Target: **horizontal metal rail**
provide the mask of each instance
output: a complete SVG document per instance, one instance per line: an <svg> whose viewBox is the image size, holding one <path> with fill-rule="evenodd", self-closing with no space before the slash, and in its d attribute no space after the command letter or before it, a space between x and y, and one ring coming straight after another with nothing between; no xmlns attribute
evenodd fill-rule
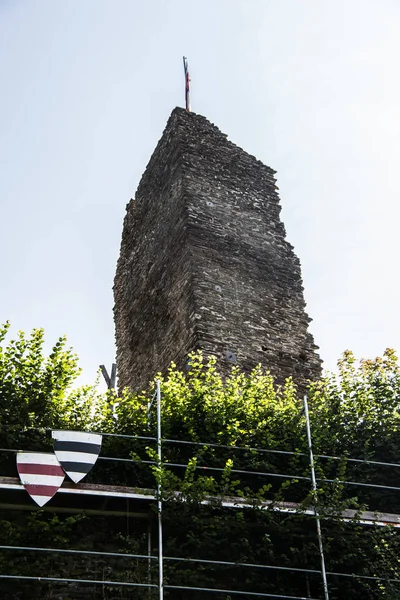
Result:
<svg viewBox="0 0 400 600"><path fill-rule="evenodd" d="M12 579L36 581L48 581L62 583L79 583L101 585L120 586L129 587L152 588L158 588L158 586L154 584L146 584L130 582L125 582L105 580L105 581L100 580L63 578L51 577L26 576L18 575L14 575L0 574L0 579Z"/></svg>
<svg viewBox="0 0 400 600"><path fill-rule="evenodd" d="M217 566L224 566L252 568L290 572L300 572L320 575L321 571L316 569L312 569L252 563L246 563L230 561L220 561L205 559L178 557L172 557L164 556L164 561L187 563L193 563ZM159 557L152 555L94 551L70 549L18 546L0 545L0 550L36 552L44 552L58 554L64 554L98 556L124 558L131 558L157 561ZM352 578L395 583L400 583L400 579L361 575L350 573L329 572L328 570L327 575L331 576Z"/></svg>
<svg viewBox="0 0 400 600"><path fill-rule="evenodd" d="M187 445L201 446L203 447L218 448L248 451L271 454L285 455L308 456L306 453L298 452L286 451L269 449L253 447L244 446L228 445L213 443L201 442L197 442L164 438L162 440L163 443L171 443Z"/></svg>
<svg viewBox="0 0 400 600"><path fill-rule="evenodd" d="M233 469L229 469L229 473L252 475L285 479L309 481L310 477L290 474L282 474L267 472ZM333 483L356 486L366 487L378 489L385 489L395 491L400 491L400 487L377 484L358 482L324 478L316 478L320 482ZM100 456L97 460L102 460L114 462L124 462L132 464L135 463L153 465L155 466L159 464L155 461L136 459L132 459L112 457L104 457ZM197 465L193 467L197 470L220 472L224 472L228 470L226 468ZM188 468L189 465L184 463L176 463L164 462L163 467ZM16 453L20 451L13 449L0 449L0 451L4 451Z"/></svg>
<svg viewBox="0 0 400 600"><path fill-rule="evenodd" d="M216 593L222 593L230 595L240 595L256 597L272 598L276 599L291 600L320 600L318 599L309 597L301 596L303 597L277 594L262 593L237 590L219 589L214 588L196 587L184 586L164 585L165 588L178 590L197 591Z"/></svg>
<svg viewBox="0 0 400 600"><path fill-rule="evenodd" d="M308 457L307 453L301 452L287 451L246 446L227 445L214 443L202 442L197 442L186 440L181 440L166 438L162 438L162 443L169 443L227 449L232 450L250 451L255 452L282 455L299 456ZM345 456L340 456L321 454L316 454L314 458L321 458L339 461L343 460L350 462L380 466L395 467L400 468L400 463L396 463L377 461L366 459L358 459ZM95 432L90 433L97 433L102 436L149 441L157 441L157 437L134 435ZM18 452L18 450L12 449L0 449L0 451L9 451ZM48 428L44 431L53 431ZM39 428L32 428L33 431Z"/></svg>
<svg viewBox="0 0 400 600"><path fill-rule="evenodd" d="M270 565L224 561L218 561L202 559L185 558L177 557L164 557L164 560L182 562L189 562L205 564L228 566L256 568L271 570L297 572L301 572L321 575L321 570L312 569L289 567ZM350 573L345 573L331 572L327 571L326 574L330 576L345 577L349 577L355 579L365 579L369 580L400 583L400 579L396 579L372 576L358 575Z"/></svg>
<svg viewBox="0 0 400 600"><path fill-rule="evenodd" d="M97 509L70 507L52 506L45 505L41 507L38 505L26 504L4 503L0 502L0 510L25 511L33 512L36 511L41 511L64 514L80 514L85 513L85 515L100 516L110 516L129 518L144 519L149 520L149 513L123 510L109 510L105 509L101 510Z"/></svg>
<svg viewBox="0 0 400 600"><path fill-rule="evenodd" d="M287 474L281 474L266 472L253 471L233 469L229 469L230 474L231 473L266 476L289 479L309 480L311 478L304 476L293 475ZM149 460L109 457L99 456L97 460L102 460L116 462L126 462L131 464L136 463L158 466L158 462ZM199 465L193 467L197 470L203 470L219 472L225 472L227 468L222 468ZM186 468L190 465L182 463L177 463L163 462L163 466L166 467ZM0 449L0 451L16 453L20 451L13 449Z"/></svg>
<svg viewBox="0 0 400 600"><path fill-rule="evenodd" d="M88 555L96 556L129 558L144 559L157 559L157 557L150 555L110 552L94 551L70 549L53 548L43 547L32 547L18 546L0 545L0 550L21 551L26 551L43 552L59 554Z"/></svg>
<svg viewBox="0 0 400 600"><path fill-rule="evenodd" d="M64 578L27 576L15 575L6 575L0 574L0 579L37 581L39 582L44 581L63 583L78 583L130 587L153 588L159 588L154 584L144 584L127 582L78 579ZM235 595L242 595L256 597L260 597L290 600L319 600L314 598L274 594L260 593L237 590L232 590L185 586L169 585L165 585L164 588L169 589L193 591L199 591L215 593L223 593Z"/></svg>
<svg viewBox="0 0 400 600"><path fill-rule="evenodd" d="M289 479L306 480L310 481L310 478L306 476L302 476L286 474L280 474L268 472L263 472L246 470L232 469L205 466L201 465L197 465L193 467L197 470L223 472L229 471L229 473L255 475L266 476ZM186 468L190 465L186 464L178 463L163 462L163 467L175 467Z"/></svg>
<svg viewBox="0 0 400 600"><path fill-rule="evenodd" d="M167 438L162 440L163 442L188 445L239 450L262 453L308 457L308 453L298 452L277 450L254 447L227 445L213 443L168 439ZM316 454L314 458L321 458L339 461L343 460L349 462L379 466L395 467L400 468L400 463L393 463L370 460L371 459L357 459L345 456L339 456L320 454Z"/></svg>
<svg viewBox="0 0 400 600"><path fill-rule="evenodd" d="M233 469L229 469L229 473L240 474L255 475L267 477L296 480L310 481L310 477L290 474L282 474L267 472ZM342 484L347 485L389 490L396 491L400 491L400 487L369 483L324 478L318 477L317 481L321 482ZM111 457L100 456L97 460L102 460L114 462L124 462L132 464L135 463L153 465L158 465L157 461ZM197 470L220 472L225 472L227 468L197 465L193 467ZM164 462L163 467L186 468L190 465L183 463L176 463ZM16 453L20 450L12 449L8 449L0 448L0 452L7 452ZM387 463L387 466L400 466L393 463ZM333 457L325 456L325 458L335 458ZM362 463L367 461L358 461Z"/></svg>
<svg viewBox="0 0 400 600"><path fill-rule="evenodd" d="M368 488L382 489L396 491L400 491L400 487L383 485L379 484L366 483L350 481L335 479L317 478L317 481L321 482L343 484L353 486L370 487Z"/></svg>

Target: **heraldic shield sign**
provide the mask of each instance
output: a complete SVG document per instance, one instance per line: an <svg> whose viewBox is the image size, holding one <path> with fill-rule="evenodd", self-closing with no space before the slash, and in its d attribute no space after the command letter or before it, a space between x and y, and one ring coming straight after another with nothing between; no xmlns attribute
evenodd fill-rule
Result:
<svg viewBox="0 0 400 600"><path fill-rule="evenodd" d="M54 452L66 474L71 478L73 482L77 483L83 479L95 464L101 449L102 435L73 431L60 431L56 430L51 432L54 440Z"/></svg>
<svg viewBox="0 0 400 600"><path fill-rule="evenodd" d="M56 456L52 453L24 452L22 451L17 453L16 459L18 472L20 479L26 490L35 502L40 506L45 505L54 495L63 483L65 476L64 472Z"/></svg>

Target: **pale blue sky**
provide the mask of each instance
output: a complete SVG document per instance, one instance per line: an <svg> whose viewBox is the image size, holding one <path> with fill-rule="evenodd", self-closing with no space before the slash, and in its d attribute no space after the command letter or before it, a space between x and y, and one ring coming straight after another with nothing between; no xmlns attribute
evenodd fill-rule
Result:
<svg viewBox="0 0 400 600"><path fill-rule="evenodd" d="M388 346L400 349L400 289L398 281L400 126L399 106L400 4L397 0L209 0L198 2L178 0L0 0L0 174L2 275L1 279L0 320L10 319L17 330L44 326L49 343L64 332L80 357L84 373L82 381L93 381L99 363L110 365L114 357L114 340L112 287L125 209L173 107L184 104L182 54L188 56L192 80L192 108L218 125L230 139L277 171L287 235L301 261L311 327L327 368L333 368L340 353L348 347L365 358L379 354Z"/></svg>

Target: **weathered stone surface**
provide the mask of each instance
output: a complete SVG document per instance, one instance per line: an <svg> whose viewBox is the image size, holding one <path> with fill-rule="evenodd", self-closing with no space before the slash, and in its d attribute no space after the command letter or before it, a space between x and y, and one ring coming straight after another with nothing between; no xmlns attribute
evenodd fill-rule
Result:
<svg viewBox="0 0 400 600"><path fill-rule="evenodd" d="M222 372L227 373L235 363L247 371L260 363L271 371L280 382L290 374L302 386L305 380L319 376L321 363L308 327L299 262L285 236L285 230L279 216L281 210L273 171L232 143L212 124L202 116L176 108L170 118L139 185L135 198L128 203L114 288L118 375L120 388L143 389L157 371L165 371L172 360L184 368L189 351L200 348L207 354L216 354Z"/></svg>

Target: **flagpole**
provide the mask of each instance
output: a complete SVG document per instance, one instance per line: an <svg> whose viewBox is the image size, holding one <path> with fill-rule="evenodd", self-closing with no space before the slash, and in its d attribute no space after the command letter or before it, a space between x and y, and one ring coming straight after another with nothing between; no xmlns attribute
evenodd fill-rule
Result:
<svg viewBox="0 0 400 600"><path fill-rule="evenodd" d="M191 111L190 102L190 81L191 81L189 72L188 67L188 61L186 57L184 55L183 60L183 61L185 76L185 99L186 111L189 112Z"/></svg>
<svg viewBox="0 0 400 600"><path fill-rule="evenodd" d="M306 422L307 437L308 443L310 463L311 477L313 496L313 505L316 522L317 533L320 557L322 578L324 593L324 599L329 600L329 596L326 571L321 526L318 509L317 508L317 486L315 473L315 469L312 445L311 431L309 417L308 404L307 395L304 395L304 411Z"/></svg>
<svg viewBox="0 0 400 600"><path fill-rule="evenodd" d="M158 553L159 563L159 600L163 600L164 583L163 580L163 543L162 520L162 509L161 484L160 479L161 473L159 473L159 478L157 484L157 505L158 527L159 555ZM160 382L158 379L156 383L157 411L157 444L158 466L161 471L162 459L161 436L161 393Z"/></svg>

